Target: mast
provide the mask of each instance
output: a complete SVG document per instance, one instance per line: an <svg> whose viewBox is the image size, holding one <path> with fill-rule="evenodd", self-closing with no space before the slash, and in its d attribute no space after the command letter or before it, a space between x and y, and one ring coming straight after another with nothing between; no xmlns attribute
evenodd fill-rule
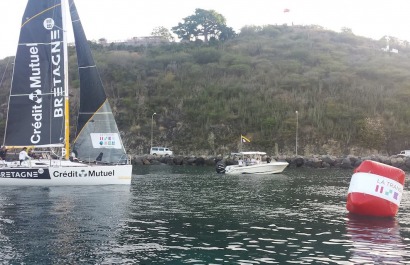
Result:
<svg viewBox="0 0 410 265"><path fill-rule="evenodd" d="M67 25L66 14L67 0L61 0L62 21L63 29L63 36L64 58L64 80L65 92L64 96L65 104L64 115L65 121L64 125L65 133L64 145L65 153L63 152L66 159L69 159L70 151L70 132L69 107L69 98L68 67L68 55L67 32Z"/></svg>
<svg viewBox="0 0 410 265"><path fill-rule="evenodd" d="M9 112L7 111L6 120L6 124L4 130L3 140L2 145L5 146L6 146L6 142L7 128L9 116ZM9 109L11 93L10 92L8 101L7 110L8 110ZM8 67L8 65L10 61L10 56L9 59L8 59L4 74L5 74ZM13 63L12 68L13 66L13 73L14 71L14 65L15 65L13 61L12 65ZM12 79L14 76L15 75L12 75Z"/></svg>

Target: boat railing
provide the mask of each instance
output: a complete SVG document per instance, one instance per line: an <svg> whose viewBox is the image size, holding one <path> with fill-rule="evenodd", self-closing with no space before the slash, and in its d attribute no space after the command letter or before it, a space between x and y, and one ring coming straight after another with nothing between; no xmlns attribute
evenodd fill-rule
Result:
<svg viewBox="0 0 410 265"><path fill-rule="evenodd" d="M30 158L23 162L25 167L31 167L35 165L39 166L41 161L41 165L48 166L62 166L65 158L61 156L57 156L54 151L48 150L35 150L37 151L32 150L29 154ZM101 164L108 165L130 165L132 161L131 160L131 156L125 154L125 155L121 156L118 160L113 162L101 161L97 161L96 159L80 160L70 160L75 162L79 162L85 164L94 165L98 164L103 165ZM0 160L0 167L16 167L20 165L18 157L18 153L7 154L7 160Z"/></svg>
<svg viewBox="0 0 410 265"><path fill-rule="evenodd" d="M91 165L130 165L131 163L131 157L125 154L126 155L121 156L117 161L110 161L112 162L95 159L91 159L91 157L89 157L87 161L80 160L77 162L85 163Z"/></svg>
<svg viewBox="0 0 410 265"><path fill-rule="evenodd" d="M0 160L0 167L7 167L8 166L5 160Z"/></svg>
<svg viewBox="0 0 410 265"><path fill-rule="evenodd" d="M125 154L125 155L122 156L118 161L113 163L115 165L130 165L131 163L131 156Z"/></svg>

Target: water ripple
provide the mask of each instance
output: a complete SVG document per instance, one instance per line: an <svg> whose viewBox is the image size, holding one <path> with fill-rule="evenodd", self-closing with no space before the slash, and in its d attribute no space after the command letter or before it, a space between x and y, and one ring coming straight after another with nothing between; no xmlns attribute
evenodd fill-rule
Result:
<svg viewBox="0 0 410 265"><path fill-rule="evenodd" d="M405 189L400 211L395 219L361 218L347 214L345 203L351 172L338 170L320 170L288 169L286 173L275 176L232 176L218 175L204 167L148 167L154 171L135 176L131 188L105 187L34 188L28 187L10 188L0 187L0 264L286 264L410 264L410 193Z"/></svg>

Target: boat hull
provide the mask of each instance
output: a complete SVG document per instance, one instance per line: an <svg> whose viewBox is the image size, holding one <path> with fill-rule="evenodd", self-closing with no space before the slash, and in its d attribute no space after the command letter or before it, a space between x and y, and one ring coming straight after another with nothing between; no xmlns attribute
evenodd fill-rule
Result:
<svg viewBox="0 0 410 265"><path fill-rule="evenodd" d="M285 168L289 165L287 162L272 162L270 163L258 164L245 166L237 165L231 165L226 167L225 170L225 174L231 175L248 174L274 174L283 172Z"/></svg>
<svg viewBox="0 0 410 265"><path fill-rule="evenodd" d="M19 185L42 186L82 185L110 185L114 184L131 185L132 170L132 165L88 165L79 163L75 165L58 165L46 166L42 165L22 166L5 166L0 169L0 185Z"/></svg>

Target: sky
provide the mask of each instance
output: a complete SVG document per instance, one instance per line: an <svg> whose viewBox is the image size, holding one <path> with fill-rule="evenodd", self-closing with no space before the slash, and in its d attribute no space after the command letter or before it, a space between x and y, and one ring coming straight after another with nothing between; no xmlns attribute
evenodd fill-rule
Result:
<svg viewBox="0 0 410 265"><path fill-rule="evenodd" d="M160 26L170 29L175 26L186 17L194 14L196 8L210 10L212 9L226 17L227 24L237 32L244 26L251 25L261 26L266 25L281 25L285 23L289 25L319 25L327 29L339 32L344 27L350 28L355 35L367 37L378 40L387 35L410 41L410 17L407 13L410 9L410 0L402 0L379 1L371 0L233 0L151 0L147 1L135 0L75 0L76 5L88 40L97 40L104 37L109 41L125 40L134 37L150 36L153 29ZM27 0L0 0L0 59L15 54L21 21ZM289 8L289 13L283 10Z"/></svg>

